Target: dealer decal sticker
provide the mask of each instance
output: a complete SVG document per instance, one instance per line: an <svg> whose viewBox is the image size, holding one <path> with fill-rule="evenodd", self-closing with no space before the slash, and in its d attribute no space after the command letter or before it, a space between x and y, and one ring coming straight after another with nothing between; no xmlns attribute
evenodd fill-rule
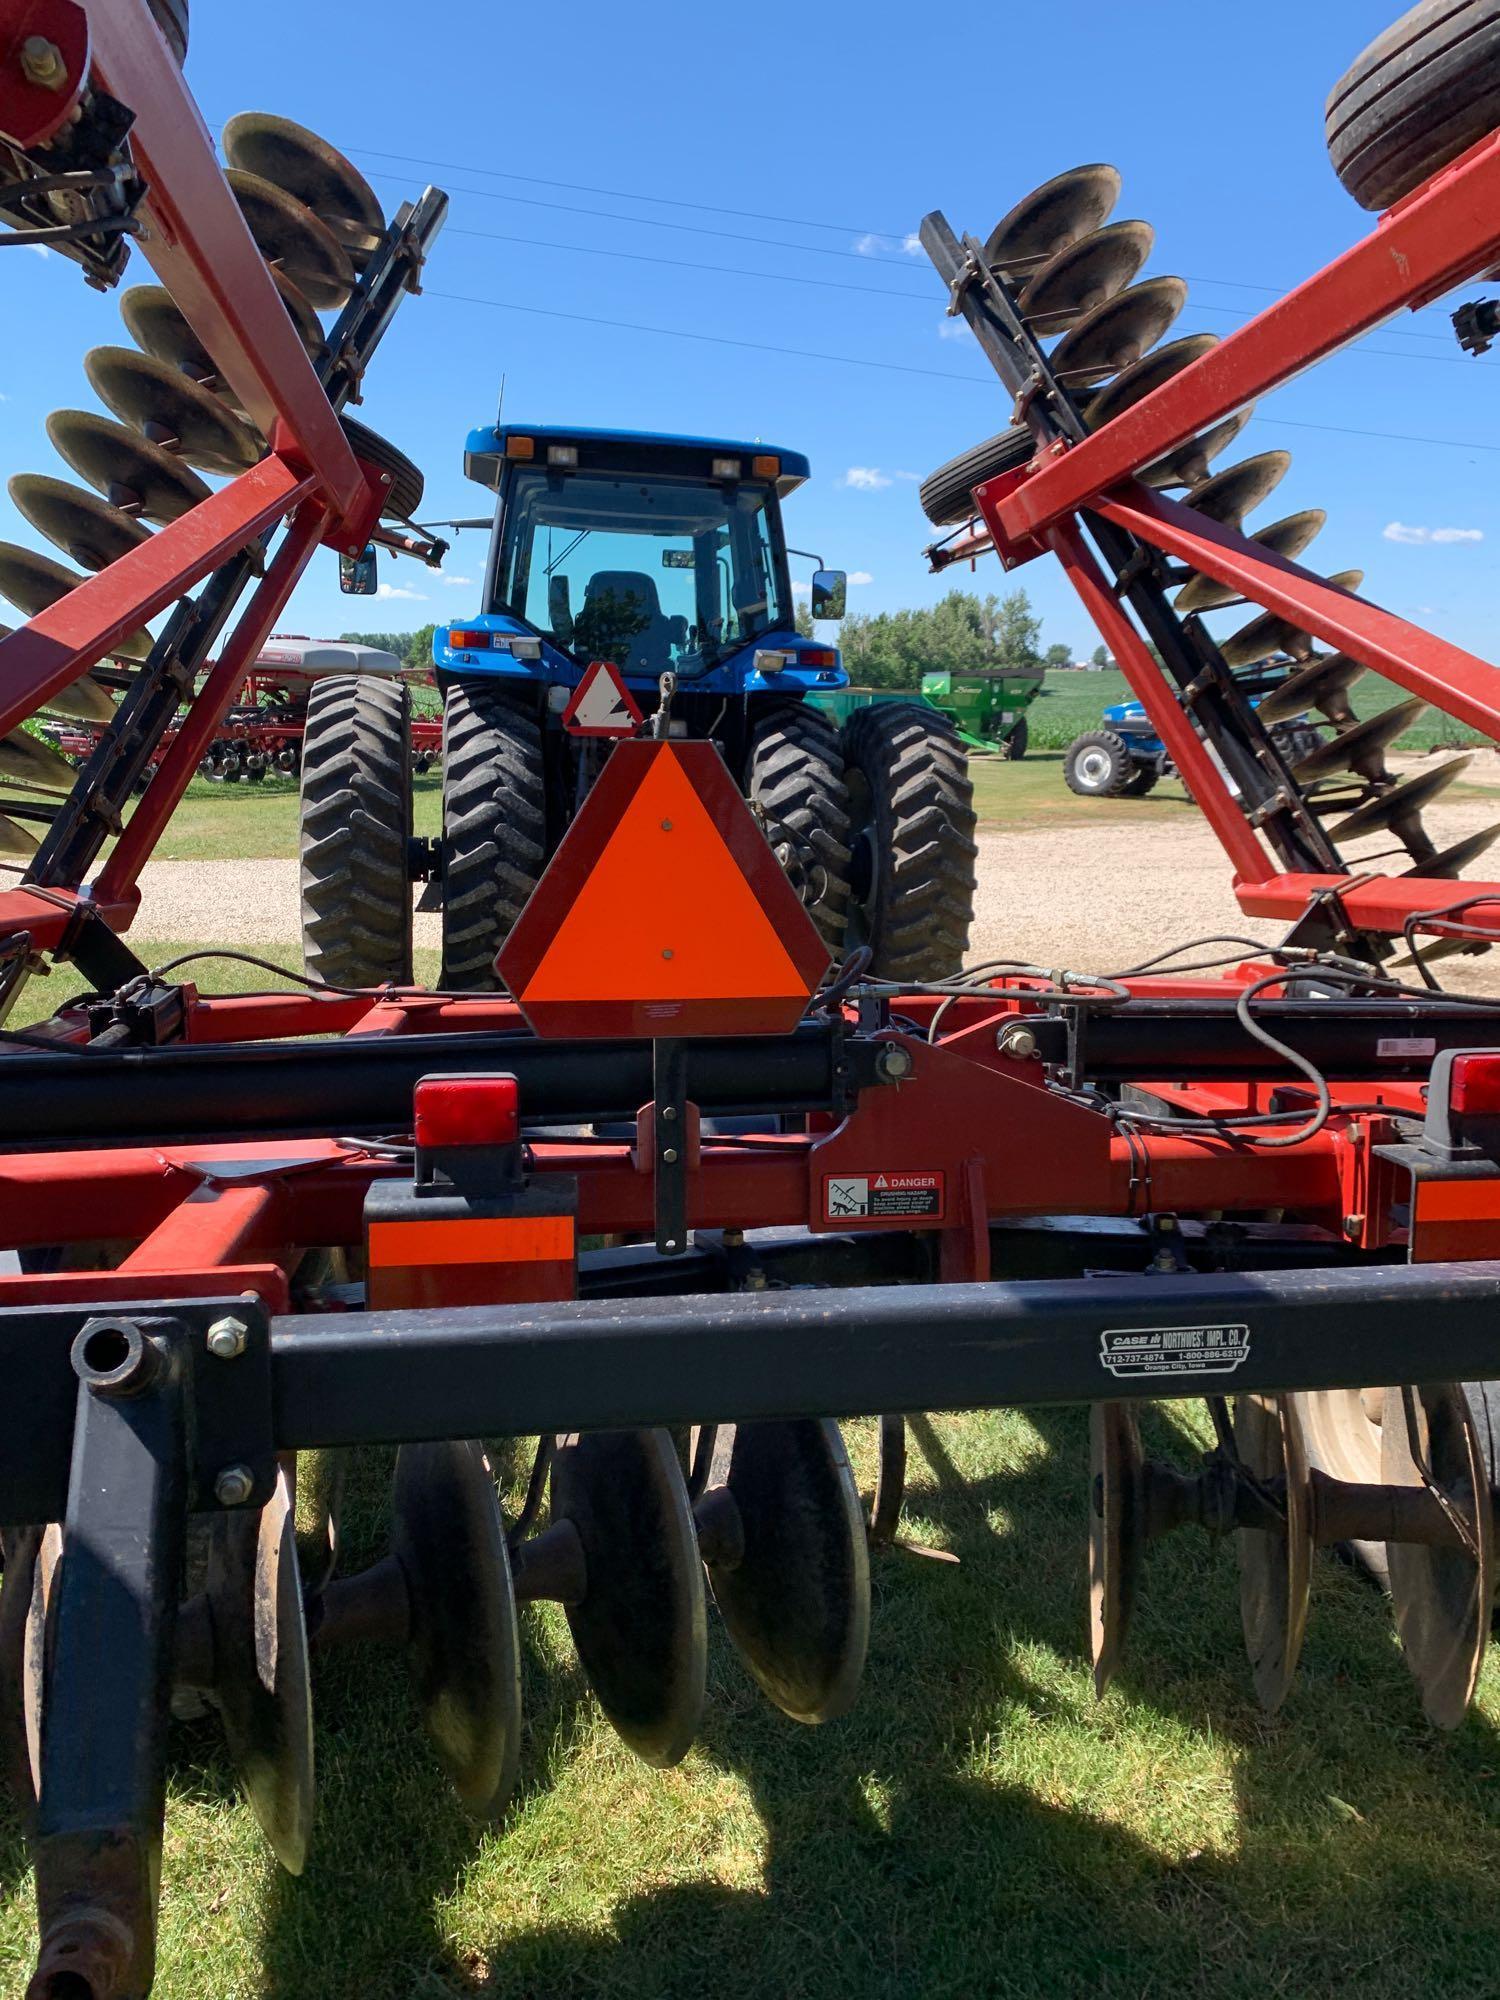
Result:
<svg viewBox="0 0 1500 2000"><path fill-rule="evenodd" d="M825 1216L828 1221L888 1221L921 1219L938 1220L944 1216L944 1174L940 1172L909 1171L830 1175L824 1176Z"/></svg>
<svg viewBox="0 0 1500 2000"><path fill-rule="evenodd" d="M1249 1328L1241 1324L1185 1326L1104 1331L1101 1336L1101 1363L1116 1378L1189 1374L1228 1374L1237 1369L1250 1353Z"/></svg>

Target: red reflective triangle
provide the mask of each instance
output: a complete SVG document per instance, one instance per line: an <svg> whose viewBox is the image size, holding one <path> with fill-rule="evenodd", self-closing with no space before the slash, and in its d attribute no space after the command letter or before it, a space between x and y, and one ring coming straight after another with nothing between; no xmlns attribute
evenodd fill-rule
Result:
<svg viewBox="0 0 1500 2000"><path fill-rule="evenodd" d="M498 957L501 975L538 1033L663 1035L779 1032L794 1026L828 964L827 948L776 861L712 743L636 741L618 744Z"/></svg>

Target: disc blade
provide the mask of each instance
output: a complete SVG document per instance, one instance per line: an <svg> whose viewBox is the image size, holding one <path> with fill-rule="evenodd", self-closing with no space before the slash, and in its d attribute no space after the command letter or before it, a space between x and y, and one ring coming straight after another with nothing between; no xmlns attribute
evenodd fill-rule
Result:
<svg viewBox="0 0 1500 2000"><path fill-rule="evenodd" d="M1181 313L1187 298L1187 285L1181 278L1164 276L1142 281L1096 307L1059 341L1050 358L1054 373L1077 385L1093 385L1135 364L1162 338Z"/></svg>
<svg viewBox="0 0 1500 2000"><path fill-rule="evenodd" d="M29 827L0 812L0 857L26 862L37 851L39 840Z"/></svg>
<svg viewBox="0 0 1500 2000"><path fill-rule="evenodd" d="M707 1624L702 1562L681 1465L670 1433L658 1430L559 1436L554 1446L551 1477L551 1522L569 1522L581 1542L587 1585L582 1599L565 1610L585 1676L617 1734L647 1763L661 1768L678 1762L690 1747L701 1721L707 1673Z"/></svg>
<svg viewBox="0 0 1500 2000"><path fill-rule="evenodd" d="M209 497L210 489L181 459L122 424L93 412L62 410L49 415L46 426L50 440L66 463L117 506L164 525Z"/></svg>
<svg viewBox="0 0 1500 2000"><path fill-rule="evenodd" d="M98 725L107 724L114 716L114 702L109 689L91 675L86 675L45 699L37 713ZM8 637L13 628L0 623L0 639Z"/></svg>
<svg viewBox="0 0 1500 2000"><path fill-rule="evenodd" d="M218 367L167 289L153 284L129 287L120 297L121 316L132 339L144 352L174 368L202 378L217 378Z"/></svg>
<svg viewBox="0 0 1500 2000"><path fill-rule="evenodd" d="M1436 1546L1394 1541L1387 1543L1392 1604L1403 1652L1420 1687L1426 1716L1439 1728L1455 1728L1464 1717L1475 1690L1489 1632L1493 1592L1493 1520L1489 1479L1472 1407L1460 1384L1432 1384L1414 1388L1387 1388L1382 1427L1381 1479L1388 1484L1419 1487L1431 1480L1463 1527L1471 1546Z"/></svg>
<svg viewBox="0 0 1500 2000"><path fill-rule="evenodd" d="M77 775L76 770L56 749L39 737L19 728L0 740L0 779L28 790L65 798L71 794Z"/></svg>
<svg viewBox="0 0 1500 2000"><path fill-rule="evenodd" d="M150 538L150 532L103 499L85 489L45 475L16 474L7 482L11 501L27 521L79 565L97 573Z"/></svg>
<svg viewBox="0 0 1500 2000"><path fill-rule="evenodd" d="M24 1819L29 1820L36 1799L27 1727L27 1635L32 1612L37 1557L43 1531L33 1526L7 1528L0 1537L4 1560L4 1583L0 1590L0 1779L8 1781L12 1798Z"/></svg>
<svg viewBox="0 0 1500 2000"><path fill-rule="evenodd" d="M308 1648L296 1554L292 1501L285 1473L261 1513L216 1516L206 1592L212 1625L215 1675L212 1697L221 1715L229 1747L251 1807L278 1860L290 1873L300 1874L305 1863L314 1810L314 1758Z"/></svg>
<svg viewBox="0 0 1500 2000"><path fill-rule="evenodd" d="M355 166L317 134L285 118L258 112L243 112L230 118L222 131L223 150L229 165L277 185L313 212L336 237L357 269L361 269L384 235L385 221L379 202Z"/></svg>
<svg viewBox="0 0 1500 2000"><path fill-rule="evenodd" d="M31 618L85 582L88 578L22 545L0 542L0 595ZM112 657L141 661L148 658L153 642L149 632L143 629L116 642L110 650Z"/></svg>
<svg viewBox="0 0 1500 2000"><path fill-rule="evenodd" d="M1233 667L1254 665L1281 652L1288 652L1299 658L1308 658L1313 639L1293 621L1275 613L1265 613L1218 643L1227 664ZM1350 592L1355 591L1363 580L1363 570L1348 570L1334 574L1325 579L1330 586Z"/></svg>
<svg viewBox="0 0 1500 2000"><path fill-rule="evenodd" d="M494 1820L501 1816L515 1781L521 1734L519 1639L503 1523L490 1466L480 1446L470 1440L403 1446L397 1456L393 1494L393 1549L408 1588L414 1688L428 1732L464 1806L479 1819Z"/></svg>
<svg viewBox="0 0 1500 2000"><path fill-rule="evenodd" d="M1347 703L1339 698L1367 671L1362 664L1343 654L1321 655L1289 676L1258 702L1257 712L1262 722L1271 723L1289 720L1311 707L1327 710L1330 704L1340 715L1347 711Z"/></svg>
<svg viewBox="0 0 1500 2000"><path fill-rule="evenodd" d="M1293 774L1299 783L1311 782L1341 771L1353 771L1373 781L1384 773L1383 754L1429 707L1419 698L1411 698L1367 718L1329 740L1293 765Z"/></svg>
<svg viewBox="0 0 1500 2000"><path fill-rule="evenodd" d="M1091 1651L1096 1697L1103 1696L1117 1670L1127 1638L1145 1536L1143 1459L1134 1407L1117 1401L1092 1404L1090 1417L1089 1591Z"/></svg>
<svg viewBox="0 0 1500 2000"><path fill-rule="evenodd" d="M1471 755L1459 755L1431 770L1408 779L1358 808L1330 829L1330 835L1337 843L1358 838L1367 834L1396 828L1403 821L1412 819L1422 808L1454 782L1471 761Z"/></svg>
<svg viewBox="0 0 1500 2000"><path fill-rule="evenodd" d="M1175 486L1191 487L1202 482L1208 475L1209 462L1225 449L1241 432L1254 413L1253 403L1155 461L1136 475L1143 483L1156 488Z"/></svg>
<svg viewBox="0 0 1500 2000"><path fill-rule="evenodd" d="M354 286L354 265L331 231L307 206L270 181L256 174L230 167L225 176L257 245L268 264L279 266L314 310L338 310L346 303Z"/></svg>
<svg viewBox="0 0 1500 2000"><path fill-rule="evenodd" d="M263 440L215 395L169 365L129 348L104 346L87 353L84 365L89 381L103 402L123 421L159 444L172 439L184 459L199 469L233 475L256 463L264 450Z"/></svg>
<svg viewBox="0 0 1500 2000"><path fill-rule="evenodd" d="M707 1562L714 1598L733 1642L759 1686L778 1707L798 1722L818 1723L840 1716L852 1705L862 1675L868 1642L870 1596L866 1534L859 1497L838 1427L828 1419L721 1426L709 1486L698 1506L705 1511L730 1502L740 1533L736 1559Z"/></svg>
<svg viewBox="0 0 1500 2000"><path fill-rule="evenodd" d="M1500 821L1493 825L1463 839L1438 854L1434 859L1403 873L1410 875L1451 879L1460 876L1463 869L1489 849L1500 836Z"/></svg>
<svg viewBox="0 0 1500 2000"><path fill-rule="evenodd" d="M1210 334L1186 336L1153 350L1098 392L1086 407L1083 417L1091 429L1098 429L1219 345L1218 337Z"/></svg>
<svg viewBox="0 0 1500 2000"><path fill-rule="evenodd" d="M1017 203L992 230L984 249L986 263L1003 274L1044 261L1105 224L1117 200L1122 182L1118 169L1102 162L1070 169L1039 186Z"/></svg>
<svg viewBox="0 0 1500 2000"><path fill-rule="evenodd" d="M1291 464L1291 453L1283 451L1267 451L1222 470L1188 491L1185 504L1223 524L1237 526L1266 499L1284 477Z"/></svg>
<svg viewBox="0 0 1500 2000"><path fill-rule="evenodd" d="M1043 265L1028 282L1018 301L1021 312L1036 333L1044 336L1062 332L1131 283L1145 263L1154 242L1154 230L1144 221L1132 220L1109 224L1066 246Z"/></svg>
<svg viewBox="0 0 1500 2000"><path fill-rule="evenodd" d="M1307 1619L1313 1546L1309 1502L1309 1474L1297 1411L1290 1397L1247 1395L1234 1399L1234 1434L1236 1449L1245 1468L1262 1483L1281 1482L1280 1522L1274 1529L1242 1528L1237 1533L1242 1624L1257 1697L1269 1713L1278 1710L1290 1686L1301 1649Z"/></svg>
<svg viewBox="0 0 1500 2000"><path fill-rule="evenodd" d="M1271 525L1251 538L1258 544L1283 558L1293 559L1306 549L1325 525L1327 517L1325 509L1304 509ZM1241 594L1234 588L1200 574L1191 579L1178 594L1174 602L1179 613L1200 613L1236 602Z"/></svg>

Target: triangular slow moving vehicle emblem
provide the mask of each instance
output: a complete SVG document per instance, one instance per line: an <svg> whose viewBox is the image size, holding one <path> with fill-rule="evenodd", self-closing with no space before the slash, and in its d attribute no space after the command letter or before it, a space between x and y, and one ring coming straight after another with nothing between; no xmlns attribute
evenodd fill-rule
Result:
<svg viewBox="0 0 1500 2000"><path fill-rule="evenodd" d="M574 736L626 738L634 734L642 722L642 714L614 662L598 659L589 665L562 713L563 727Z"/></svg>
<svg viewBox="0 0 1500 2000"><path fill-rule="evenodd" d="M827 947L779 865L713 743L636 740L617 744L498 956L498 972L539 1034L645 1037L786 1032L795 1026L830 962Z"/></svg>

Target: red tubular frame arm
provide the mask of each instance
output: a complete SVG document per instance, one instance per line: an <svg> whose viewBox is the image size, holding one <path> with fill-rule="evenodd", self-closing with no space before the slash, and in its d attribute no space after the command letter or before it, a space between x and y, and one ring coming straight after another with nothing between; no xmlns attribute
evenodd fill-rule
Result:
<svg viewBox="0 0 1500 2000"><path fill-rule="evenodd" d="M150 188L142 212L149 227L140 240L143 252L222 370L252 420L277 450L287 450L312 469L340 515L356 514L365 491L365 480L224 176L200 113L143 0L86 0L97 70L112 93L135 112L130 148Z"/></svg>
<svg viewBox="0 0 1500 2000"><path fill-rule="evenodd" d="M1094 435L1063 452L1002 502L998 510L1007 535L1019 541L1087 503L1137 470L1406 308L1427 301L1500 260L1500 132L1486 139L1380 219L1371 234Z"/></svg>

